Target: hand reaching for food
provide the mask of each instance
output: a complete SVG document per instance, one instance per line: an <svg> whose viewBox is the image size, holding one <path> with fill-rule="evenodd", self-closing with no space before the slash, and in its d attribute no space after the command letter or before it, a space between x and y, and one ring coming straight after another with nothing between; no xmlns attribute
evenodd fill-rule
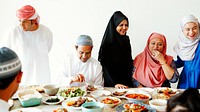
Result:
<svg viewBox="0 0 200 112"><path fill-rule="evenodd" d="M84 78L83 74L78 74L80 75L77 75L71 79L71 83L74 82L85 82L85 76Z"/></svg>
<svg viewBox="0 0 200 112"><path fill-rule="evenodd" d="M122 84L117 84L116 83L115 88L122 89L127 89L129 87Z"/></svg>

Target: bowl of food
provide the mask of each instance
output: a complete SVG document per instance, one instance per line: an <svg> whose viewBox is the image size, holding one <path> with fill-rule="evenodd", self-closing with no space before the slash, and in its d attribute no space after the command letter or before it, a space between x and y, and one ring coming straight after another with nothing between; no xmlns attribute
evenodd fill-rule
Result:
<svg viewBox="0 0 200 112"><path fill-rule="evenodd" d="M63 97L55 96L46 96L42 98L42 102L49 105L54 105L59 104L65 99Z"/></svg>
<svg viewBox="0 0 200 112"><path fill-rule="evenodd" d="M108 97L101 97L100 96L99 101L104 104L105 107L109 107L112 108L120 104L121 102L121 100L120 99L116 97L110 97L112 96Z"/></svg>
<svg viewBox="0 0 200 112"><path fill-rule="evenodd" d="M140 102L144 102L149 101L149 100L151 97L152 96L146 93L140 92L131 92L133 93L128 93L124 95L127 100L131 101Z"/></svg>
<svg viewBox="0 0 200 112"><path fill-rule="evenodd" d="M99 102L87 102L85 103L81 106L82 110L82 112L103 112L104 104Z"/></svg>
<svg viewBox="0 0 200 112"><path fill-rule="evenodd" d="M163 99L154 99L149 101L150 106L158 111L163 112L167 111L166 110L167 102L167 100Z"/></svg>
<svg viewBox="0 0 200 112"><path fill-rule="evenodd" d="M44 88L44 92L50 96L52 96L56 95L59 89L59 86L57 85L46 85L42 88Z"/></svg>
<svg viewBox="0 0 200 112"><path fill-rule="evenodd" d="M23 107L33 106L40 105L40 104L42 100L42 96L38 91L34 90L24 90L24 91L17 94L17 96L20 102Z"/></svg>

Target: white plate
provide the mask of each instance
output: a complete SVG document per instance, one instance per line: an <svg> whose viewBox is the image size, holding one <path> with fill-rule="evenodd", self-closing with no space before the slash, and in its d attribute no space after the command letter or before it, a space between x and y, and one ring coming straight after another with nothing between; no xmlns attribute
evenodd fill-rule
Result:
<svg viewBox="0 0 200 112"><path fill-rule="evenodd" d="M63 97L53 96L46 96L48 97L44 97L42 98L42 102L49 105L53 105L61 103L64 99ZM58 98L60 100L57 102L45 102L49 99L51 99L52 98Z"/></svg>
<svg viewBox="0 0 200 112"><path fill-rule="evenodd" d="M24 112L43 112L39 109L35 108L23 108L19 109L12 110L9 112L19 112L19 110L23 111Z"/></svg>
<svg viewBox="0 0 200 112"><path fill-rule="evenodd" d="M99 97L103 96L107 96L111 95L111 92L107 90L97 90L93 91L89 94L96 98Z"/></svg>
<svg viewBox="0 0 200 112"><path fill-rule="evenodd" d="M96 90L103 90L105 88L103 87L98 85L94 85L94 88L96 88ZM87 92L91 92L92 91L87 89ZM93 91L94 91L94 90L93 89Z"/></svg>
<svg viewBox="0 0 200 112"><path fill-rule="evenodd" d="M152 95L152 98L155 99L168 99L173 96L181 92L177 89L165 87L157 87L159 88L155 88L155 90ZM176 92L174 94L170 94L169 92L169 94L159 93L159 91L162 91L167 90L168 89L173 92Z"/></svg>
<svg viewBox="0 0 200 112"><path fill-rule="evenodd" d="M118 89L114 88L116 89L111 90L113 96L116 97L120 98L124 98L124 95L118 96L120 95L113 95L113 93L118 92L126 92L123 94L125 94L130 90L128 89Z"/></svg>
<svg viewBox="0 0 200 112"><path fill-rule="evenodd" d="M152 88L148 88L144 87L146 88L140 88L139 87L138 92L143 92L147 93L151 95L154 91L154 89Z"/></svg>
<svg viewBox="0 0 200 112"><path fill-rule="evenodd" d="M81 106L79 107L69 106L68 107L67 102L75 101L79 100L77 99L81 97L74 97L72 98L68 98L68 99L63 101L62 104L63 107L66 108L68 109L66 110L76 111L81 110ZM82 97L84 98L88 98L88 100L93 100L91 101L96 102L96 100L90 97Z"/></svg>

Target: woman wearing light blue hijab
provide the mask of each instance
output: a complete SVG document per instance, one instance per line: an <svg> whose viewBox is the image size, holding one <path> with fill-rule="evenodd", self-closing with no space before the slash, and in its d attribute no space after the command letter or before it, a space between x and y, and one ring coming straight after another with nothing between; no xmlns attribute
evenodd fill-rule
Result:
<svg viewBox="0 0 200 112"><path fill-rule="evenodd" d="M179 40L174 47L175 54L176 52L177 54L177 59L176 64L177 68L183 67L182 71L181 72L179 81L177 89L178 88L184 89L191 88L196 88L200 89L200 46L199 41L200 37L199 32L199 24L198 20L195 16L191 15L189 15L184 17L183 18L180 25L180 29L181 28L179 35Z"/></svg>

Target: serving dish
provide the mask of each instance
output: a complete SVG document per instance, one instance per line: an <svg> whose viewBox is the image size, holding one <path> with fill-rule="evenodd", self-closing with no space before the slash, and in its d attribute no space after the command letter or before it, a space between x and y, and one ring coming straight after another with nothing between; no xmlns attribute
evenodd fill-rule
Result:
<svg viewBox="0 0 200 112"><path fill-rule="evenodd" d="M18 98L20 102L23 107L33 106L40 105L42 98L42 96L38 91L34 90L24 90L24 91L17 94L18 96Z"/></svg>
<svg viewBox="0 0 200 112"><path fill-rule="evenodd" d="M138 92L130 92L129 94L129 92L123 96L125 97L125 98L130 101L143 102L145 102L149 100L150 98L151 100L151 95L147 94L148 93Z"/></svg>
<svg viewBox="0 0 200 112"><path fill-rule="evenodd" d="M111 90L112 94L112 96L120 98L125 98L124 95L130 90L128 89L118 89L114 88L116 89Z"/></svg>
<svg viewBox="0 0 200 112"><path fill-rule="evenodd" d="M42 98L42 102L45 104L52 105L60 104L63 100L64 102L64 98L63 97L55 96L47 96Z"/></svg>
<svg viewBox="0 0 200 112"><path fill-rule="evenodd" d="M155 99L168 99L177 94L180 92L178 89L171 88L165 87L157 87L159 88L155 88L155 90L152 95L152 98Z"/></svg>
<svg viewBox="0 0 200 112"><path fill-rule="evenodd" d="M66 98L77 97L83 96L87 95L87 91L78 87L71 87L69 88L63 88L59 90L58 95L59 96Z"/></svg>
<svg viewBox="0 0 200 112"><path fill-rule="evenodd" d="M37 108L21 108L19 109L12 110L9 112L41 112L43 111Z"/></svg>
<svg viewBox="0 0 200 112"><path fill-rule="evenodd" d="M126 108L124 108L126 104L127 105L131 105L132 104L133 105L142 106L148 110L147 112L156 112L156 110L148 105L140 102L125 102L127 103L120 104L120 105L116 107L116 111L119 112L135 112L133 111L132 111ZM135 111L138 112L140 111Z"/></svg>
<svg viewBox="0 0 200 112"><path fill-rule="evenodd" d="M103 103L105 107L110 107L111 108L116 106L120 104L121 102L121 100L119 98L115 97L107 96L109 97L101 97L99 98L99 102Z"/></svg>
<svg viewBox="0 0 200 112"><path fill-rule="evenodd" d="M111 92L107 90L97 90L93 91L89 94L96 98L98 98L103 96L107 96L111 95Z"/></svg>
<svg viewBox="0 0 200 112"><path fill-rule="evenodd" d="M86 102L95 102L97 101L93 98L89 97L71 97L73 98L68 98L62 102L62 106L65 108L66 108L70 111L80 111L81 109L81 105ZM83 99L85 99L85 101L81 101ZM79 103L76 102L79 101ZM79 100L80 98L81 100ZM78 103L78 107L77 105Z"/></svg>

